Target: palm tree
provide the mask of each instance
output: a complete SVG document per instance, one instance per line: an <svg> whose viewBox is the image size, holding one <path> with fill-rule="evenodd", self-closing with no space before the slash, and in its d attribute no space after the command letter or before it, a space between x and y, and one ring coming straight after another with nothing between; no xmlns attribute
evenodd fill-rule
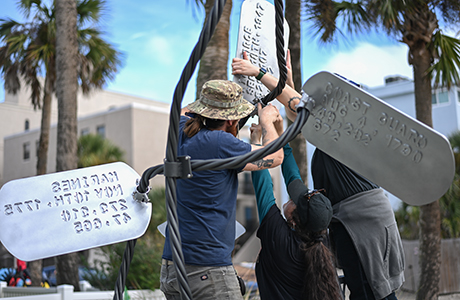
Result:
<svg viewBox="0 0 460 300"><path fill-rule="evenodd" d="M81 168L114 162L123 161L124 151L120 148L108 140L97 134L89 134L81 136L78 140L78 167Z"/></svg>
<svg viewBox="0 0 460 300"><path fill-rule="evenodd" d="M294 85L297 91L300 93L302 85L301 67L300 62L301 53L300 49L301 31L300 22L301 24L301 0L285 0L285 16L286 20L289 25L290 34L288 48L290 49L291 61L291 66L293 77ZM299 134L295 139L290 142L290 144L293 150L293 154L299 168L302 179L304 183L308 182L307 154L306 141L302 134ZM291 124L292 123L289 119L287 123Z"/></svg>
<svg viewBox="0 0 460 300"><path fill-rule="evenodd" d="M56 9L54 5L48 6L40 0L34 1L20 0L18 4L25 17L30 20L24 23L20 23L10 19L0 19L0 71L3 75L5 80L5 89L11 93L15 93L21 88L21 78L31 89L31 101L34 107L42 109L41 127L37 163L37 175L41 175L46 173L51 115L51 103L56 83ZM79 80L83 93L88 93L91 89L100 88L105 84L107 80L111 80L119 67L121 54L101 38L101 34L95 27L102 10L103 0L79 0L77 4L78 18L78 39L79 49L78 60ZM38 286L41 281L41 260L29 264L33 284ZM43 88L39 76L45 77Z"/></svg>
<svg viewBox="0 0 460 300"><path fill-rule="evenodd" d="M230 18L232 7L232 0L227 0L219 22L215 29L214 33L206 48L205 52L201 58L198 73L196 87L196 99L198 99L200 95L202 86L207 80L214 79L228 79L228 73L227 69L229 56L229 40ZM195 0L197 6L204 5L206 16L204 23L205 25L214 3L214 1L207 0L203 5L203 0Z"/></svg>
<svg viewBox="0 0 460 300"><path fill-rule="evenodd" d="M310 0L305 4L306 12L322 42L331 42L339 30L337 24L344 24L350 33L358 33L369 29L373 27L382 29L391 36L404 43L409 47L408 61L413 68L416 109L416 118L432 128L431 100L432 84L450 87L459 83L458 69L460 65L460 40L444 35L438 25L438 16L442 18L445 24L455 24L459 22L460 3L456 1L425 1L421 0L407 1L390 0L386 1L369 0L365 1L357 1ZM420 207L420 255L421 274L420 285L417 295L417 299L437 299L439 291L440 269L440 263L441 223L439 201Z"/></svg>
<svg viewBox="0 0 460 300"><path fill-rule="evenodd" d="M27 19L32 16L30 21L22 24L10 19L0 19L0 39L2 43L0 49L0 69L5 79L5 87L8 92L15 93L21 88L21 77L31 88L31 101L35 108L42 108L41 130L37 164L37 175L41 175L46 173L49 132L51 113L51 101L55 88L56 77L55 56L56 31L55 24L55 8L52 4L49 8L43 1L32 1L22 0L17 3ZM102 9L102 0L79 0L78 5L78 42L80 46L79 61L79 80L83 93L87 93L93 88L101 88L108 80L112 79L120 63L120 54L110 45L101 38L101 34L94 26L97 21ZM44 76L44 83L43 88L38 76ZM88 23L94 27L87 27Z"/></svg>
<svg viewBox="0 0 460 300"><path fill-rule="evenodd" d="M77 16L77 2L74 0L56 0L56 93L58 101L57 155L56 156L56 172L77 169L77 105L78 73L77 69L78 65ZM76 252L56 257L57 284L72 284L75 290L79 290L78 266L79 256Z"/></svg>
<svg viewBox="0 0 460 300"><path fill-rule="evenodd" d="M441 220L442 238L456 238L460 237L460 203L458 200L460 197L460 131L456 131L448 137L451 144L453 150L455 162L456 166L454 179L452 185L446 193L440 200L441 214L442 218Z"/></svg>

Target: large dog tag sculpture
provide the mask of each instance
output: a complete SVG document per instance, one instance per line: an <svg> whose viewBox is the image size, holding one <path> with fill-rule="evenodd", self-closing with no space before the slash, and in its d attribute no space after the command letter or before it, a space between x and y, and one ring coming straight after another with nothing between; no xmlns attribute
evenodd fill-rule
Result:
<svg viewBox="0 0 460 300"><path fill-rule="evenodd" d="M274 5L266 1L254 0L245 0L242 5L241 9L237 47L237 56L240 58L244 50L248 55L249 59L253 65L266 69L267 72L279 79L279 71L277 57L275 27L275 10ZM242 86L243 90L243 98L253 103L258 99L259 101L270 92L261 82L250 76L235 75L233 80ZM287 48L289 37L289 27L285 19L283 28L285 52Z"/></svg>
<svg viewBox="0 0 460 300"><path fill-rule="evenodd" d="M144 234L150 221L151 211L151 204L139 202L133 199L132 194L137 186L136 182L140 177L132 168L121 162L10 181L3 186L0 191L0 240L10 253L21 260L30 261L59 255L137 238Z"/></svg>
<svg viewBox="0 0 460 300"><path fill-rule="evenodd" d="M321 72L309 78L303 87L303 91L313 99L313 106L310 117L302 130L302 134L309 142L352 169L381 186L405 202L412 205L421 205L430 203L438 199L445 193L452 183L455 165L450 144L445 137L431 128L403 113L361 89L333 74L326 72Z"/></svg>

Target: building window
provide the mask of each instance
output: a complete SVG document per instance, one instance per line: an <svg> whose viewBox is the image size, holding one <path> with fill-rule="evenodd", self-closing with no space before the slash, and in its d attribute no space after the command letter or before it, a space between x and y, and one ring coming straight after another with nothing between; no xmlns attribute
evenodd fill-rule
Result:
<svg viewBox="0 0 460 300"><path fill-rule="evenodd" d="M104 139L105 137L105 125L99 125L96 130L97 134L103 137Z"/></svg>
<svg viewBox="0 0 460 300"><path fill-rule="evenodd" d="M89 128L83 128L81 131L81 136L84 136L89 134L90 132Z"/></svg>
<svg viewBox="0 0 460 300"><path fill-rule="evenodd" d="M25 126L24 124L25 131L28 131L30 128L30 123L28 119L25 120Z"/></svg>
<svg viewBox="0 0 460 300"><path fill-rule="evenodd" d="M433 105L440 104L444 104L449 103L449 98L448 91L439 91L441 92L436 92L433 94L432 95L432 103Z"/></svg>
<svg viewBox="0 0 460 300"><path fill-rule="evenodd" d="M25 160L29 160L30 158L30 142L26 142L24 143L23 144L23 159Z"/></svg>

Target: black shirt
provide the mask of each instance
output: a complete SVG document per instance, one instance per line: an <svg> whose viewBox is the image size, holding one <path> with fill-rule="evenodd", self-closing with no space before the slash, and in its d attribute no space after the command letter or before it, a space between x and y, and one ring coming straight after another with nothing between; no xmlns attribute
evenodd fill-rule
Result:
<svg viewBox="0 0 460 300"><path fill-rule="evenodd" d="M315 189L319 189L324 188L326 191L326 196L330 199L332 206L344 199L361 192L379 188L379 186L362 176L338 161L328 155L317 148L314 153L311 164L311 171Z"/></svg>
<svg viewBox="0 0 460 300"><path fill-rule="evenodd" d="M261 248L256 265L256 274L260 295L262 300L272 299L276 300L285 299L303 299L303 289L305 277L305 264L304 255L300 248L301 240L289 226L286 222L277 206L273 205L264 218L257 232L257 236L261 241Z"/></svg>

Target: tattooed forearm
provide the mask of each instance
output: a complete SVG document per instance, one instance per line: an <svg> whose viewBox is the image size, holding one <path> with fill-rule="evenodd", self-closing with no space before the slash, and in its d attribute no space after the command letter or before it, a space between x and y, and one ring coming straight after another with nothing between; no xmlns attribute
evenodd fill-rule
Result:
<svg viewBox="0 0 460 300"><path fill-rule="evenodd" d="M269 168L273 166L274 160L272 159L261 159L253 162L249 162L254 165L255 165L260 169L265 168Z"/></svg>
<svg viewBox="0 0 460 300"><path fill-rule="evenodd" d="M295 106L295 104L291 102L293 102L295 100L299 100L299 103L301 99L299 98L301 97L294 96L296 97L291 97L293 98L289 99L288 104L289 109L293 112L296 113Z"/></svg>

